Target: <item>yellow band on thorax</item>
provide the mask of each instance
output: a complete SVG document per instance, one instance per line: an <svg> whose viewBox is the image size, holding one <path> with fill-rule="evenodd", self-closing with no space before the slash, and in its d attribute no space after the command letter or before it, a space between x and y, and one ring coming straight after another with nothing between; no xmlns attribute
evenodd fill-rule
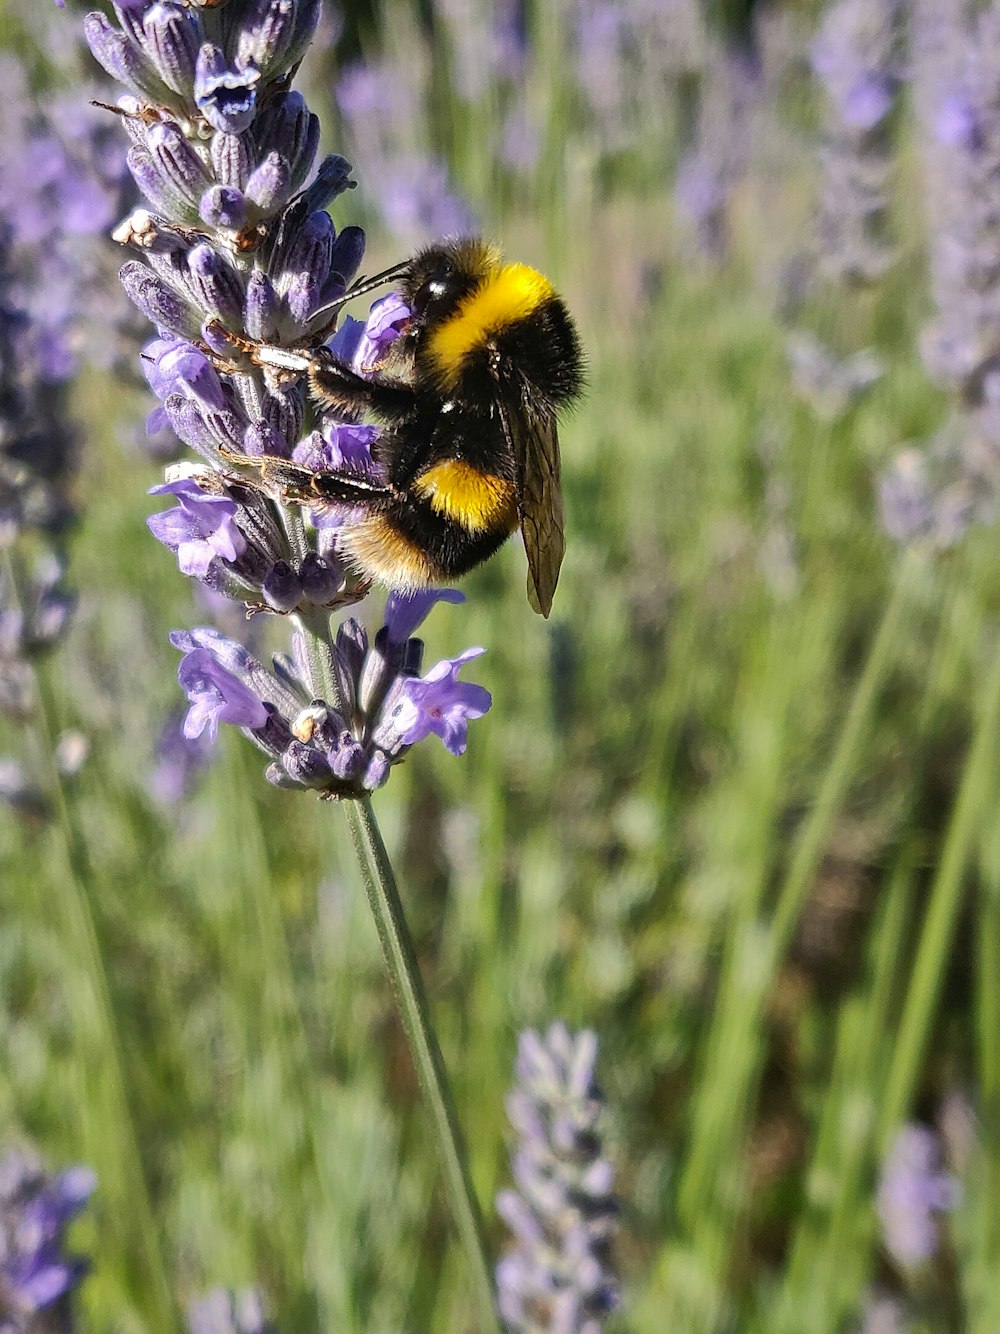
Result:
<svg viewBox="0 0 1000 1334"><path fill-rule="evenodd" d="M455 314L434 328L429 335L428 350L445 386L455 385L461 373L463 360L469 352L483 345L496 333L512 323L527 317L554 295L554 290L545 276L526 265L515 263L502 266L486 277L461 304Z"/></svg>
<svg viewBox="0 0 1000 1334"><path fill-rule="evenodd" d="M413 488L416 493L429 501L432 509L458 523L472 533L505 530L512 531L517 522L516 490L513 483L484 472L461 460L449 460L433 466L418 477Z"/></svg>

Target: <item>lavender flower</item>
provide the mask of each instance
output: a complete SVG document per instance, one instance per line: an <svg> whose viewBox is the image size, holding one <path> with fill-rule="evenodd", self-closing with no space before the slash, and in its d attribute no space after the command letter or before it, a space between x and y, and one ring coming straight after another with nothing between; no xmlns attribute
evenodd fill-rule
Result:
<svg viewBox="0 0 1000 1334"><path fill-rule="evenodd" d="M126 345L131 356L135 349L127 305L111 281L105 235L114 218L133 196L123 150L106 114L88 104L77 86L71 99L62 93L38 101L30 91L26 72L12 55L1 55L0 72L5 95L0 110L0 214L5 220L16 278L11 295L30 321L19 357L44 381L60 381L73 374L82 360L108 367Z"/></svg>
<svg viewBox="0 0 1000 1334"><path fill-rule="evenodd" d="M926 1126L908 1124L900 1131L883 1165L876 1202L886 1248L893 1260L902 1267L909 1268L929 1262L937 1252L940 1239L936 1215L954 1208L960 1195L957 1180L942 1169L938 1137Z"/></svg>
<svg viewBox="0 0 1000 1334"><path fill-rule="evenodd" d="M911 1327L902 1303L892 1297L882 1294L876 1294L871 1297L864 1311L859 1334L906 1334Z"/></svg>
<svg viewBox="0 0 1000 1334"><path fill-rule="evenodd" d="M1000 12L994 7L984 10L969 28L960 5L948 2L917 5L914 21L915 97L920 117L930 215L932 289L938 314L924 336L922 352L933 374L961 389L973 407L983 400L982 374L1000 346L1000 269L995 261L1000 233Z"/></svg>
<svg viewBox="0 0 1000 1334"><path fill-rule="evenodd" d="M879 279L892 258L887 238L888 181L891 164L887 131L898 83L896 44L898 0L838 0L826 13L812 48L812 66L825 88L828 97L827 140L823 156L824 176L820 223L822 264L833 277L861 284Z"/></svg>
<svg viewBox="0 0 1000 1334"><path fill-rule="evenodd" d="M899 450L879 480L879 497L882 525L890 537L903 544L917 543L934 550L945 550L958 543L972 522L990 518L995 509L995 498L988 484L969 467L963 440L956 432L944 430L924 449L909 447Z"/></svg>
<svg viewBox="0 0 1000 1334"><path fill-rule="evenodd" d="M70 1298L89 1268L84 1260L64 1254L64 1233L69 1222L82 1210L95 1186L94 1174L86 1167L74 1167L53 1178L46 1175L36 1160L12 1148L0 1160L0 1334L69 1334L74 1327Z"/></svg>
<svg viewBox="0 0 1000 1334"><path fill-rule="evenodd" d="M436 14L448 37L452 55L451 67L456 92L463 101L474 102L499 83L513 83L521 76L527 55L527 37L522 6L515 0L504 0L484 7L473 0L436 0Z"/></svg>
<svg viewBox="0 0 1000 1334"><path fill-rule="evenodd" d="M40 377L31 339L33 325L26 313L12 304L9 265L10 232L0 228L0 545L9 552L0 580L0 712L23 724L32 717L36 703L33 680L34 661L54 647L66 629L75 602L64 583L65 563L61 542L71 514L67 493L75 462L76 438L66 419L64 393ZM16 783L7 796L17 810L23 808Z"/></svg>
<svg viewBox="0 0 1000 1334"><path fill-rule="evenodd" d="M215 737L220 723L235 725L273 760L265 776L277 786L309 788L330 796L359 796L383 786L392 765L401 760L410 746L434 731L455 756L465 751L467 720L481 717L491 706L489 691L457 679L462 665L484 651L478 648L437 664L422 678L417 675L424 645L411 635L437 600L464 600L454 590L407 595L393 594L387 602L385 624L370 645L365 628L352 618L342 625L332 649L343 712L310 695L305 647L300 634L293 637L293 658L276 656L272 673L242 646L211 629L173 632L172 643L185 654L178 676L191 704L182 729L185 738Z"/></svg>
<svg viewBox="0 0 1000 1334"><path fill-rule="evenodd" d="M817 339L807 332L799 331L788 336L786 350L795 390L823 419L834 420L842 416L862 398L883 376L884 368L879 358L870 350L861 350L841 360Z"/></svg>
<svg viewBox="0 0 1000 1334"><path fill-rule="evenodd" d="M50 804L41 790L28 776L22 764L13 756L0 756L0 800L17 815L30 821L44 821L51 813Z"/></svg>
<svg viewBox="0 0 1000 1334"><path fill-rule="evenodd" d="M384 225L409 249L424 241L428 235L461 234L475 230L475 218L469 205L452 186L447 165L427 143L421 129L427 121L424 112L427 90L416 81L419 62L407 62L404 66L384 60L350 66L340 74L334 93L349 142L364 162L367 186Z"/></svg>
<svg viewBox="0 0 1000 1334"><path fill-rule="evenodd" d="M325 208L353 184L345 160L333 154L315 164L320 125L288 80L317 26L319 0L232 0L224 7L137 0L117 8L120 29L98 13L86 18L87 37L98 61L130 91L118 103L132 143L128 166L150 206L134 211L114 233L134 255L120 273L128 295L157 329L144 354L144 372L160 404L147 420L147 430L172 429L203 461L168 469L167 480L151 492L175 502L148 519L153 535L175 554L182 572L252 611L294 616L310 635L328 637L329 612L357 601L367 590L340 557L340 537L357 516L350 510L322 507L304 531L300 510L285 511L252 475L241 481L233 473L232 455L279 457L313 468L378 472L370 450L377 428L328 417L311 424L303 377L263 370L243 352L247 341L309 346L329 325L329 305L344 293L363 255L364 237L357 227L336 228ZM456 755L464 750L467 721L489 708L489 693L457 678L461 665L482 650L472 650L418 678L419 640L394 637L394 602L391 598L384 627L370 648L363 627L350 620L329 647L338 697L326 700L315 659L296 632L291 659L279 656L272 674L245 645L209 629L175 632L171 639L184 654L178 677L191 702L182 730L186 739L215 737L220 722L238 726L271 757L270 781L339 796L358 796L379 787L410 745L434 731ZM366 323L348 320L332 339L333 349L363 374L372 374L410 315L397 294L376 302ZM428 594L418 619L440 595Z"/></svg>
<svg viewBox="0 0 1000 1334"><path fill-rule="evenodd" d="M178 710L172 712L162 727L156 750L156 759L147 783L149 794L163 804L170 805L180 802L191 790L197 777L209 762L211 751L211 738L205 731L190 739L183 732L184 711Z"/></svg>
<svg viewBox="0 0 1000 1334"><path fill-rule="evenodd" d="M187 1321L189 1334L276 1334L277 1327L265 1317L262 1298L256 1290L245 1290L238 1293L222 1288L214 1288L190 1308Z"/></svg>
<svg viewBox="0 0 1000 1334"><path fill-rule="evenodd" d="M618 1305L618 1289L609 1265L609 1250L616 1225L612 1164L603 1154L600 1124L604 1105L595 1083L597 1036L586 1029L574 1035L558 1021L542 1036L530 1029L521 1034L515 1070L517 1085L507 1100L508 1115L519 1138L511 1159L517 1191L503 1191L497 1198L497 1209L514 1234L515 1246L499 1263L496 1274L500 1312L510 1331L522 1334L598 1334L608 1313Z"/></svg>
<svg viewBox="0 0 1000 1334"><path fill-rule="evenodd" d="M1000 371L996 360L1000 337L1000 271L996 259L1000 228L1000 12L995 5L972 18L963 0L914 0L911 26L914 101L920 125L929 229L931 281L936 313L921 339L921 353L930 372L957 391L952 417L919 456L913 449L902 450L880 483L884 525L894 537L944 547L956 542L973 521L994 521L1000 492Z"/></svg>
<svg viewBox="0 0 1000 1334"><path fill-rule="evenodd" d="M734 191L746 173L752 148L753 111L761 92L760 72L753 56L742 50L716 46L705 72L695 141L679 165L675 189L677 209L690 224L699 250L710 258L721 259L729 249L729 206Z"/></svg>

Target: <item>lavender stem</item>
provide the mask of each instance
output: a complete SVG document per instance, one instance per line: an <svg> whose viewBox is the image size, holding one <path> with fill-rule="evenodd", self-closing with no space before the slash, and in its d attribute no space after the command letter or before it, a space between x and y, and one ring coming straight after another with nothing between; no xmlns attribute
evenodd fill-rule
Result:
<svg viewBox="0 0 1000 1334"><path fill-rule="evenodd" d="M378 935L393 994L436 1138L452 1213L469 1263L483 1334L501 1334L494 1299L492 1272L483 1242L481 1215L468 1172L466 1152L441 1051L435 1034L411 936L393 870L370 799L344 801L346 818ZM328 631L315 619L299 616L315 688L337 708L339 698Z"/></svg>
<svg viewBox="0 0 1000 1334"><path fill-rule="evenodd" d="M346 815L394 995L436 1137L452 1212L471 1268L482 1331L499 1333L491 1274L484 1246L480 1213L468 1173L467 1158L442 1057L430 1018L428 1004L395 878L370 799L346 801Z"/></svg>

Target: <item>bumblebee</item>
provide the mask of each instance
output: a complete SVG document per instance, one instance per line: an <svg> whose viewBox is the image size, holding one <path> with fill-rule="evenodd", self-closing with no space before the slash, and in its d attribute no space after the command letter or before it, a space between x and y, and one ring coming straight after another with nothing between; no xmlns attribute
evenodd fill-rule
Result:
<svg viewBox="0 0 1000 1334"><path fill-rule="evenodd" d="M393 344L385 368L366 379L325 347L300 351L259 347L254 356L260 365L307 372L312 399L322 408L352 415L369 414L383 425L372 451L381 481L353 473L311 470L278 458L240 460L259 468L264 481L293 503L358 507L363 516L341 532L340 550L361 576L395 589L412 590L457 579L491 557L517 528L521 529L528 561L528 598L534 610L548 617L564 552L564 524L556 416L582 392L582 358L578 335L565 305L545 276L520 263L504 263L496 246L469 238L432 245L403 264L354 286L336 305L395 278L412 315L404 332Z"/></svg>

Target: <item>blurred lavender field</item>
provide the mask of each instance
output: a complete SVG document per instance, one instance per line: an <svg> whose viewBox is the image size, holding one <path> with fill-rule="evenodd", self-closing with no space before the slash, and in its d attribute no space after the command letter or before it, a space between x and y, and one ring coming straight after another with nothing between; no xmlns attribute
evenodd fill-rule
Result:
<svg viewBox="0 0 1000 1334"><path fill-rule="evenodd" d="M365 226L370 274L446 233L481 232L550 276L578 320L588 362L588 396L561 430L568 549L551 620L531 616L519 542L464 581L465 606L437 605L424 628L428 663L482 644L475 677L494 698L459 757L416 746L374 800L395 863L465 1134L509 1330L705 1334L993 1334L1000 1326L1000 561L1000 3L959 0L425 0L325 3L296 83L358 183L329 206L337 228ZM214 624L264 659L287 643L287 624L212 597L146 529L165 463L183 454L138 351L149 335L115 277L128 255L107 236L137 202L119 117L94 105L118 96L82 43L83 6L0 0L0 1329L138 1331L469 1334L478 1327L416 1084L339 808L262 782L265 760L231 729L186 741L172 630ZM592 1252L569 1275L615 1311L563 1319L541 1289L565 1238L530 1193L543 1180L552 1215L583 1211ZM374 635L383 605L358 613Z"/></svg>

